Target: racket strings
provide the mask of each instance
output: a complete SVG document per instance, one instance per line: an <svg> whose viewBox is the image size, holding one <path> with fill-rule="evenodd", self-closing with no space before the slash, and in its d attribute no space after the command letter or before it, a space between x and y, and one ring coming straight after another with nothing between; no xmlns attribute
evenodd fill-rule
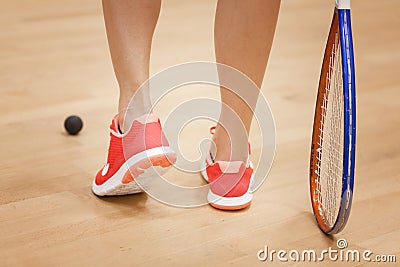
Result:
<svg viewBox="0 0 400 267"><path fill-rule="evenodd" d="M324 94L322 99L321 114L321 118L319 132L319 139L317 151L317 160L316 167L317 178L316 182L317 186L315 190L318 196L317 202L320 215L329 226L333 226L337 217L340 207L343 166L342 167L343 154L343 92L342 61L338 34L336 34L335 40L329 60L329 66L326 77Z"/></svg>

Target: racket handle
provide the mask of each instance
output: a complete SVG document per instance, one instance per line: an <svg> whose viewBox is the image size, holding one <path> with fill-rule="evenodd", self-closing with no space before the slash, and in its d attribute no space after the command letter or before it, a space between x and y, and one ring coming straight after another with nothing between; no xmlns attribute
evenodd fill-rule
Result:
<svg viewBox="0 0 400 267"><path fill-rule="evenodd" d="M350 0L336 0L336 8L339 9L350 9Z"/></svg>

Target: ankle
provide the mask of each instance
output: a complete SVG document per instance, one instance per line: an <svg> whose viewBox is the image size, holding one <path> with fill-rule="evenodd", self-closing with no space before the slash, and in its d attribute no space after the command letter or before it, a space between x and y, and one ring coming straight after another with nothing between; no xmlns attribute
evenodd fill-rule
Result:
<svg viewBox="0 0 400 267"><path fill-rule="evenodd" d="M214 161L241 161L246 162L249 156L248 145L248 139L242 140L232 140L232 142L228 139L223 139L218 137L213 139L214 144L216 145L212 147L210 152L214 159Z"/></svg>
<svg viewBox="0 0 400 267"><path fill-rule="evenodd" d="M150 100L144 100L142 97L138 98L134 97L130 99L131 98L122 97L121 95L119 102L118 115L119 113L119 121L120 129L124 132L128 131L132 123L135 119L151 112Z"/></svg>
<svg viewBox="0 0 400 267"><path fill-rule="evenodd" d="M218 150L214 158L214 161L227 161L229 162L234 161L238 161L247 162L247 161L249 157L248 153L242 153L232 154L229 152L222 151L222 152ZM212 154L214 155L213 152Z"/></svg>
<svg viewBox="0 0 400 267"><path fill-rule="evenodd" d="M130 129L133 122L135 120L149 114L150 112L139 111L135 109L126 109L120 111L118 116L119 128L121 133L126 133Z"/></svg>
<svg viewBox="0 0 400 267"><path fill-rule="evenodd" d="M247 134L233 128L231 129L230 133L223 127L218 124L215 130L215 132L212 138L215 145L211 147L210 151L213 156L215 161L241 161L246 162L249 156L248 143L248 139Z"/></svg>

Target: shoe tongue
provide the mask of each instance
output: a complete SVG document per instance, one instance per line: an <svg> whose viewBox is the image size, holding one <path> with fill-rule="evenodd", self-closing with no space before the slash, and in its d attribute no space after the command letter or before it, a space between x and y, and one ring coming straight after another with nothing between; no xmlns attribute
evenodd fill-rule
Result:
<svg viewBox="0 0 400 267"><path fill-rule="evenodd" d="M220 168L223 173L237 173L239 172L242 165L244 166L243 162L241 161L219 161L215 162L218 163Z"/></svg>
<svg viewBox="0 0 400 267"><path fill-rule="evenodd" d="M119 118L118 114L116 115L115 115L110 126L110 130L115 133L114 134L114 135L118 136L122 135L121 134L119 130L119 121L118 117Z"/></svg>

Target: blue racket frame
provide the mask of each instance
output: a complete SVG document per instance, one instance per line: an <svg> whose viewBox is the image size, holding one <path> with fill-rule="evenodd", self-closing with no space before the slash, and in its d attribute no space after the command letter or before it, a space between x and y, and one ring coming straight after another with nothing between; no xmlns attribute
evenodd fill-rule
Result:
<svg viewBox="0 0 400 267"><path fill-rule="evenodd" d="M344 140L343 163L342 194L341 206L336 221L334 225L328 234L332 234L340 232L346 224L350 213L352 203L354 184L355 156L356 132L356 101L355 78L354 55L350 11L350 9L337 9L338 15L340 40L342 55L343 79L344 107Z"/></svg>
<svg viewBox="0 0 400 267"><path fill-rule="evenodd" d="M335 234L343 230L348 220L351 209L353 195L355 162L356 126L356 100L354 59L352 31L349 4L350 0L344 0L337 2L330 32L329 34L322 67L315 114L314 121L314 126L311 150L310 165L310 192L314 215L320 229L327 234ZM321 215L318 205L320 204L314 200L318 198L317 193L318 184L316 182L318 173L317 169L318 153L318 132L320 129L322 120L320 108L324 93L320 90L324 88L323 82L326 78L329 58L332 51L331 43L333 40L335 32L339 35L342 58L343 100L343 128L343 162L342 185L340 207L335 221L332 226L328 225L322 213Z"/></svg>

